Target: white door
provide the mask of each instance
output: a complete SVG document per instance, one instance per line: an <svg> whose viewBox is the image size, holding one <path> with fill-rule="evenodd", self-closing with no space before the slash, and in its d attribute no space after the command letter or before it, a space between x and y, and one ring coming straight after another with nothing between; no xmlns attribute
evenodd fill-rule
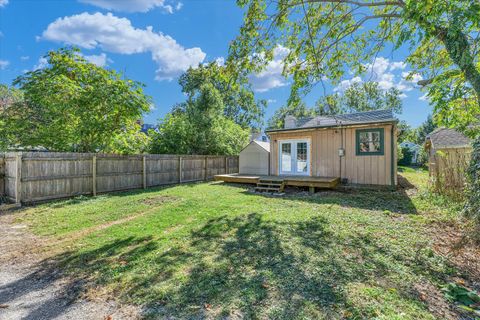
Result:
<svg viewBox="0 0 480 320"><path fill-rule="evenodd" d="M286 140L279 142L280 146L279 151L279 171L280 175L309 175L310 161L310 142L307 140Z"/></svg>

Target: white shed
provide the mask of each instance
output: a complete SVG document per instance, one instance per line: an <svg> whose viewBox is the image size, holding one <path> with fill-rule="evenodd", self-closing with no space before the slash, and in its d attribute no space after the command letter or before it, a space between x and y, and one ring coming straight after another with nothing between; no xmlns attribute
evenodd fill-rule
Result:
<svg viewBox="0 0 480 320"><path fill-rule="evenodd" d="M256 141L254 140L247 145L240 153L239 158L239 173L242 174L269 175L269 171L270 143L262 141Z"/></svg>

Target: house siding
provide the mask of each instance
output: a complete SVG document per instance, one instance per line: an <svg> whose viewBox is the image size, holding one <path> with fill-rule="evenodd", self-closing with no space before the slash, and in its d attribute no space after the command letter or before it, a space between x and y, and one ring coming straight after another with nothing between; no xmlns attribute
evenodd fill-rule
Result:
<svg viewBox="0 0 480 320"><path fill-rule="evenodd" d="M280 140L297 139L311 139L310 152L310 175L314 176L333 177L340 177L353 184L380 185L392 185L392 167L393 173L394 184L397 185L396 144L396 129L394 124L386 125L375 125L341 128L321 128L302 131L270 132L271 146L270 169L270 175L278 175L278 143ZM384 155L356 155L356 129L384 128ZM340 157L338 151L342 146L342 139L345 152L345 156ZM392 164L392 126L394 130L393 141L394 160Z"/></svg>

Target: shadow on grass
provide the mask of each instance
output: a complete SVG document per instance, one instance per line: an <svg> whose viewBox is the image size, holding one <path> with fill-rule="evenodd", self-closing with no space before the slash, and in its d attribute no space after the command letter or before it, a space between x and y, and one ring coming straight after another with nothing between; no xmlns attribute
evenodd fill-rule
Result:
<svg viewBox="0 0 480 320"><path fill-rule="evenodd" d="M342 318L345 310L360 318L375 316L374 311L352 304L348 296L348 285L355 283L379 283L399 266L439 279L443 275L431 266L431 255L411 250L395 250L371 233L352 231L342 236L332 233L332 227L327 219L320 217L298 222L265 221L258 213L234 217L223 216L212 219L190 233L183 243L166 248L160 246L158 239L150 237L116 239L109 243L91 250L67 252L45 261L39 267L38 271L16 282L0 287L0 304L5 304L17 297L28 293L31 278L50 277L52 281L46 281L45 286L59 278L67 276L72 279L67 292L74 301L84 292L102 286L115 286L115 296L119 301L141 303L145 308L145 314L161 318L172 316L186 318L211 316L216 317L234 316L248 318L271 318L282 319L307 318ZM47 312L56 301L50 301L30 311L26 319L52 319L59 315L58 311ZM404 289L401 297L409 302L417 304L416 297Z"/></svg>
<svg viewBox="0 0 480 320"><path fill-rule="evenodd" d="M400 186L397 190L393 191L386 189L366 189L358 188L327 190L326 189L320 190L313 194L310 194L305 190L298 188L292 189L286 188L286 194L281 196L254 192L252 186L242 185L236 186L245 189L244 194L252 196L263 196L271 198L278 198L286 200L302 201L319 204L335 204L347 208L356 208L366 210L387 211L398 214L418 214L417 209L412 201L410 196L406 193L407 188ZM407 182L410 186L414 186L411 183Z"/></svg>

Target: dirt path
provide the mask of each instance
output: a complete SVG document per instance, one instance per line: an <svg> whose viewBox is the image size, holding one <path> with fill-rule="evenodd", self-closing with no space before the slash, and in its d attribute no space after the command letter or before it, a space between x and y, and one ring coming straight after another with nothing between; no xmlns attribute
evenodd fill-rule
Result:
<svg viewBox="0 0 480 320"><path fill-rule="evenodd" d="M0 320L15 319L47 320L52 319L138 319L140 312L138 308L130 306L122 306L110 301L88 301L82 298L82 284L73 282L53 266L49 266L45 263L52 254L51 250L46 250L46 241L31 234L28 230L27 226L14 223L14 212L0 212Z"/></svg>

